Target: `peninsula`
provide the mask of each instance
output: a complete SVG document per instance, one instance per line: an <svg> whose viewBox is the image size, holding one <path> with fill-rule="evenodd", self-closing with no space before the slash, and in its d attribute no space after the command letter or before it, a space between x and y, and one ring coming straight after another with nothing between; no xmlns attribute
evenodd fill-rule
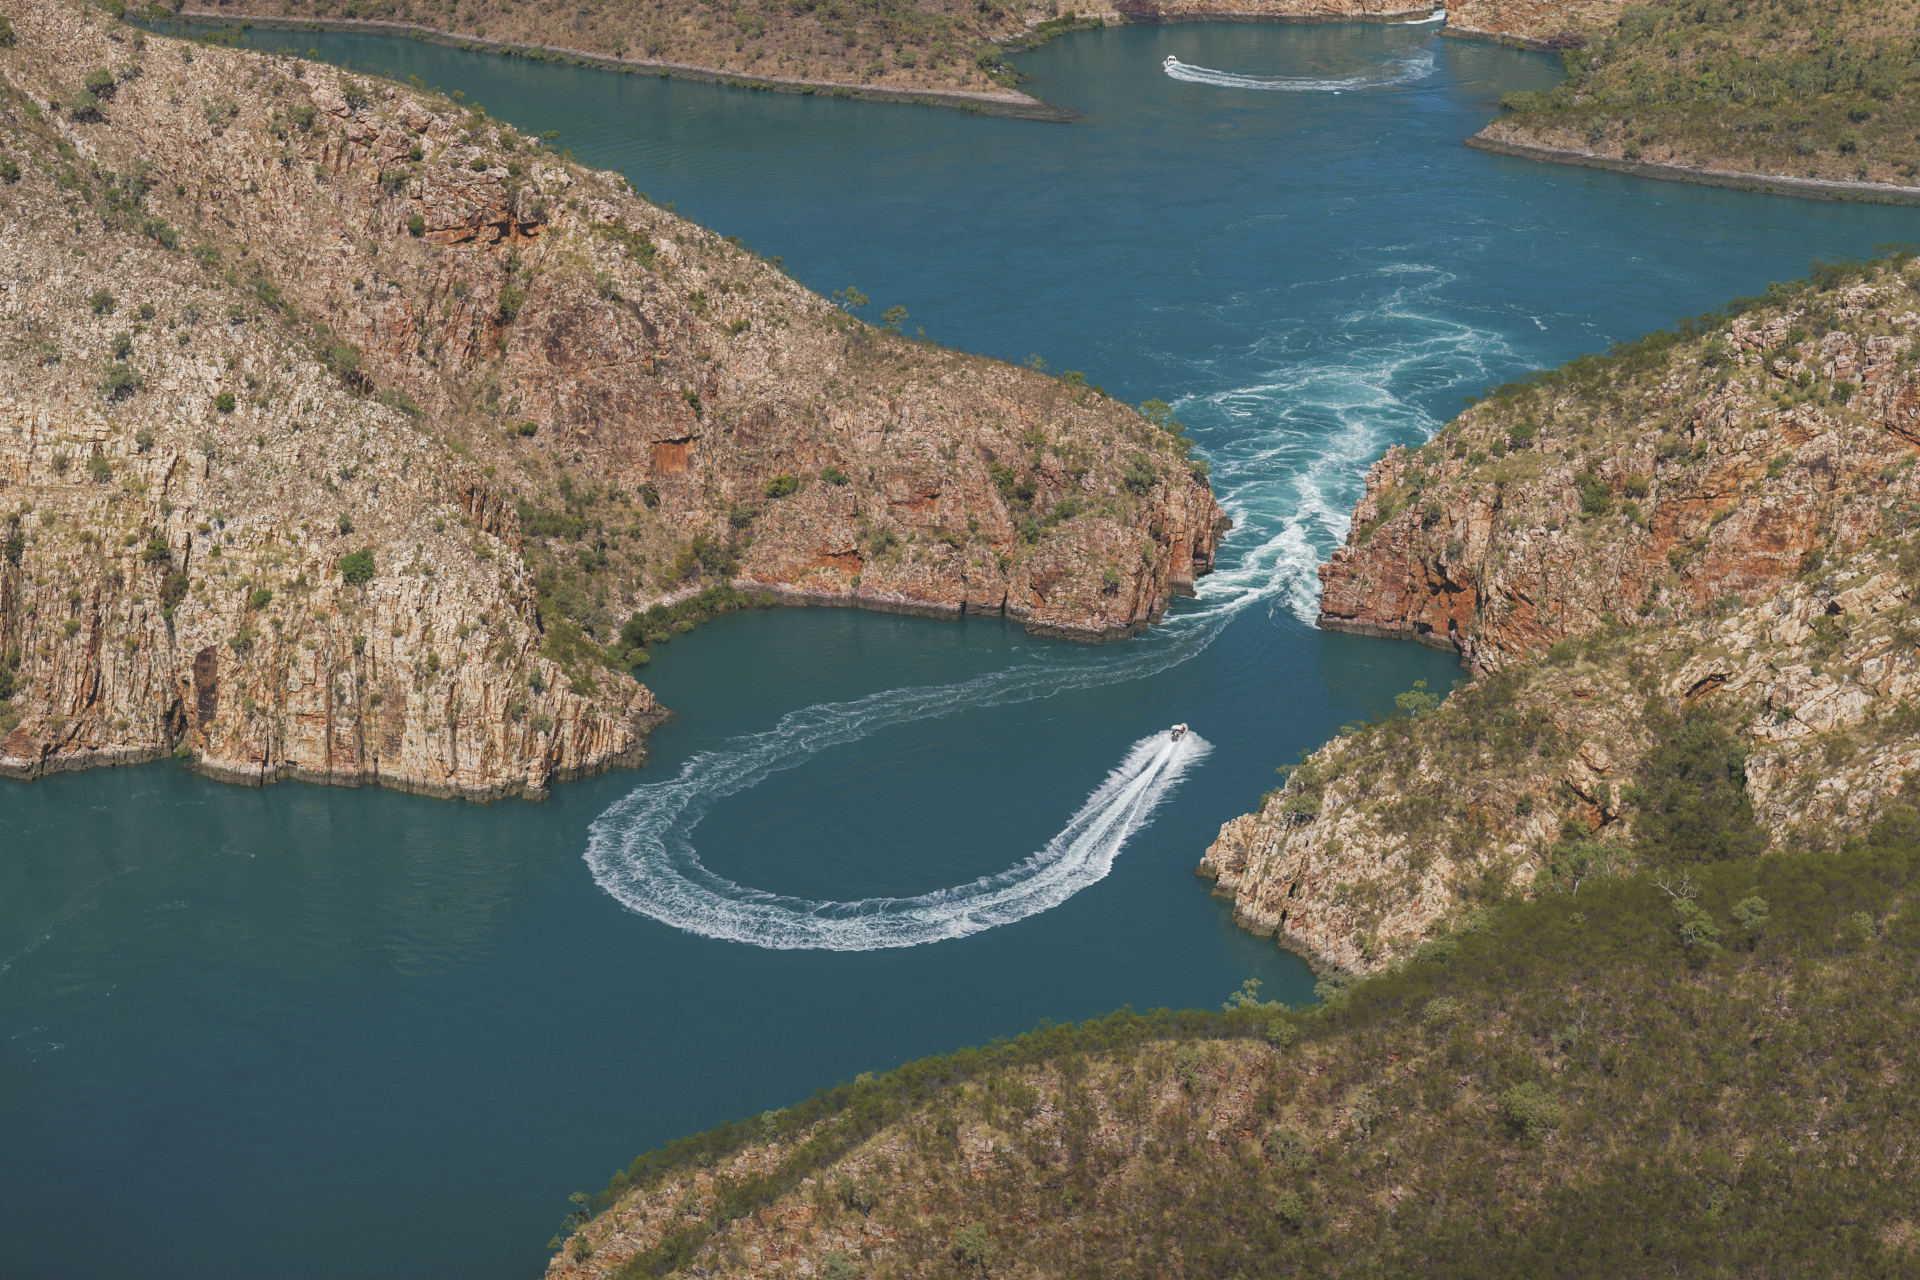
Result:
<svg viewBox="0 0 1920 1280"><path fill-rule="evenodd" d="M252 783L290 777L480 798L545 792L552 780L634 759L661 709L629 673L686 612L766 598L941 616L1003 614L1042 634L1095 641L1138 632L1208 569L1225 520L1164 406L1141 415L1070 372L1057 377L953 352L855 318L865 298L821 299L739 244L678 217L465 104L302 61L151 36L87 5L41 0L8 5L0 52L6 357L0 364L0 650L0 770L14 777L182 753L210 775Z"/></svg>

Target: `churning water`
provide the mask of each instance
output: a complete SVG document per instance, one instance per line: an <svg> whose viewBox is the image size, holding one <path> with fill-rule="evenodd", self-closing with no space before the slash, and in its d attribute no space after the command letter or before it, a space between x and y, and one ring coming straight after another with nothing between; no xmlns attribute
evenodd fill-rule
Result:
<svg viewBox="0 0 1920 1280"><path fill-rule="evenodd" d="M1234 927L1191 870L1219 823L1251 806L1281 764L1418 680L1450 680L1447 654L1312 630L1317 566L1344 535L1365 466L1392 442L1417 443L1486 384L1593 349L1878 242L1914 239L1915 214L1675 186L1482 155L1461 147L1506 91L1554 84L1548 58L1437 37L1433 25L1261 26L1198 24L1079 33L1023 59L1042 94L1084 113L1068 127L658 81L370 38L256 31L256 45L292 44L466 92L523 129L562 131L563 146L771 256L815 289L858 288L947 343L1016 360L1035 353L1128 399L1170 400L1205 454L1234 527L1215 573L1152 634L1097 649L1032 638L1001 622L792 610L729 616L661 649L647 679L681 718L655 732L649 768L563 785L550 803L467 806L372 791L223 788L161 765L0 788L0 1274L36 1276L533 1276L566 1200L644 1147L903 1059L1123 1005L1215 1003L1251 972L1287 1001L1311 998L1304 967ZM1176 754L1162 735L1177 720L1197 731Z"/></svg>

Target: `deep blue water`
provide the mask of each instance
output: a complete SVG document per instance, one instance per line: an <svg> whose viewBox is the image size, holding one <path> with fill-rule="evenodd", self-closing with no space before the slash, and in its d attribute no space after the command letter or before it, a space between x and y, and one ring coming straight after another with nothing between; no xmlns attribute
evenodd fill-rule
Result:
<svg viewBox="0 0 1920 1280"><path fill-rule="evenodd" d="M559 129L574 153L756 247L823 291L851 283L953 345L1080 370L1118 394L1173 400L1208 455L1236 528L1219 573L1156 634L1098 650L1029 638L995 620L949 624L846 612L780 611L723 618L663 648L647 679L681 717L655 733L650 767L564 786L549 803L470 806L367 791L223 788L167 764L0 787L0 1273L36 1276L532 1276L572 1190L592 1189L641 1148L904 1059L1115 1007L1215 1003L1249 973L1290 1001L1310 998L1303 966L1235 929L1190 870L1215 828L1276 781L1271 770L1419 679L1452 680L1445 654L1311 630L1312 568L1341 534L1364 465L1390 442L1419 440L1477 389L1801 273L1806 262L1913 237L1914 214L1645 182L1488 156L1461 147L1505 91L1554 83L1547 59L1404 27L1198 25L1082 33L1022 59L1042 95L1084 113L1075 126L1051 126L561 69L399 41L259 32L259 45L292 43L466 92L525 129ZM602 872L616 883L636 832L657 834L681 871L807 900L924 895L1012 867L1050 841L1136 741L1178 719L1212 744L1100 878L1041 913L957 939L883 950L768 949L681 930L629 911L599 887L583 855L602 814ZM635 814L671 792L708 806L696 827ZM774 770L729 791L710 781L753 753ZM1235 76L1317 79L1321 89L1235 87ZM1162 75L1168 52L1216 84Z"/></svg>

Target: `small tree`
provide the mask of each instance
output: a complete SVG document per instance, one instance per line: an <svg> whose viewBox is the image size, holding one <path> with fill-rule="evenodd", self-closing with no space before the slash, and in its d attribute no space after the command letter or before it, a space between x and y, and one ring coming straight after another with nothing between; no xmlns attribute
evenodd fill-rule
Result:
<svg viewBox="0 0 1920 1280"><path fill-rule="evenodd" d="M235 411L236 401L234 393L222 391L214 397L214 406L219 413L230 414Z"/></svg>
<svg viewBox="0 0 1920 1280"><path fill-rule="evenodd" d="M342 580L348 585L356 586L365 584L375 576L376 567L373 553L369 548L347 553L340 559L340 569Z"/></svg>
<svg viewBox="0 0 1920 1280"><path fill-rule="evenodd" d="M85 75L83 82L84 89L101 101L110 100L114 95L116 86L112 73L104 68L96 68Z"/></svg>
<svg viewBox="0 0 1920 1280"><path fill-rule="evenodd" d="M117 305L115 297L107 290L102 288L89 296L87 300L89 307L95 315L112 313Z"/></svg>
<svg viewBox="0 0 1920 1280"><path fill-rule="evenodd" d="M143 384L143 379L134 367L124 362L115 362L108 365L102 380L102 391L109 400L121 400L137 392Z"/></svg>
<svg viewBox="0 0 1920 1280"><path fill-rule="evenodd" d="M985 1273L997 1259L998 1245L987 1233L983 1224L976 1222L963 1227L954 1233L950 1242L951 1256L964 1268L972 1268Z"/></svg>
<svg viewBox="0 0 1920 1280"><path fill-rule="evenodd" d="M791 475L782 474L769 481L763 489L764 496L770 499L777 499L789 496L797 491L798 485L797 479Z"/></svg>

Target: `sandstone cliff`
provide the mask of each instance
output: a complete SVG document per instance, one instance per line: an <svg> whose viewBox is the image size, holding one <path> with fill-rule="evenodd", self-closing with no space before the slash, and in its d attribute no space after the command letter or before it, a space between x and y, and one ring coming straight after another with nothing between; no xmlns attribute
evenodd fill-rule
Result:
<svg viewBox="0 0 1920 1280"><path fill-rule="evenodd" d="M1915 470L1920 382L1912 367L1913 273L1892 265L1772 298L1684 337L1656 337L1495 392L1419 451L1393 450L1372 469L1348 542L1323 569L1323 626L1457 646L1478 676L1442 707L1355 729L1317 752L1258 811L1227 823L1199 867L1235 905L1236 919L1325 967L1364 972L1405 954L1480 898L1631 863L1649 789L1665 784L1644 766L1686 723L1709 719L1734 731L1722 769L1744 780L1727 802L1750 807L1759 830L1781 848L1823 846L1863 831L1899 798L1920 758L1920 661L1910 596L1920 573Z"/></svg>
<svg viewBox="0 0 1920 1280"><path fill-rule="evenodd" d="M551 778L634 758L656 707L625 669L643 657L621 625L643 606L708 585L768 586L802 599L952 616L964 610L1006 613L1045 633L1098 640L1139 630L1207 568L1223 521L1177 427L1148 422L1075 376L1051 378L877 331L791 282L770 264L462 105L300 62L147 37L96 12L51 1L5 5L17 42L0 54L8 91L0 119L18 177L0 188L7 281L6 434L0 434L0 496L11 530L0 581L9 669L4 769L19 776L190 749L219 777L370 780L442 794L539 793ZM341 557L371 551L372 579L347 583Z"/></svg>

